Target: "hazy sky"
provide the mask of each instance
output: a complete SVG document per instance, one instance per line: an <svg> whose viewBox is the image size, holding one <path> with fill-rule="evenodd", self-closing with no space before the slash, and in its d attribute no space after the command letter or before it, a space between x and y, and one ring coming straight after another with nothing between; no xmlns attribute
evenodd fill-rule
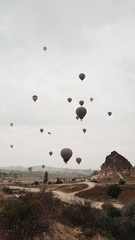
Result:
<svg viewBox="0 0 135 240"><path fill-rule="evenodd" d="M87 169L99 169L105 158L111 151L115 150L127 158L134 167L135 163L135 53L135 0L129 0L11 0L1 0L0 3L0 166L21 165L26 167L45 164L47 166ZM76 108L79 107L79 100L84 100L88 113L82 122L76 119ZM67 147L73 149L73 155L66 166L60 155L61 149ZM78 76L83 71L86 75L85 81L81 81ZM75 162L76 157L81 157L82 161L80 165ZM32 99L32 95L38 95L38 99L35 103ZM111 118L107 114L108 110L113 112ZM67 102L68 97L72 97L72 103ZM84 127L88 130L85 134L81 131ZM43 46L47 46L47 51L43 51ZM40 128L44 128L44 132L40 134ZM49 151L53 151L53 155L49 157ZM10 122L14 123L14 127L10 127ZM14 148L10 148L10 144L14 144ZM46 134L49 130L53 135ZM90 97L94 98L93 102L90 101Z"/></svg>

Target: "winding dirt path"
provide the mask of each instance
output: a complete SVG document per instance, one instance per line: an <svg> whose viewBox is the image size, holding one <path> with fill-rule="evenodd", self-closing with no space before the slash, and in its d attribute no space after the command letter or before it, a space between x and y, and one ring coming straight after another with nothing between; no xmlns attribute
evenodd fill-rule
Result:
<svg viewBox="0 0 135 240"><path fill-rule="evenodd" d="M51 191L59 198L59 199L65 202L69 203L73 201L74 200L78 200L76 199L81 200L79 199L83 200L82 198L78 197L75 196L76 193L82 192L89 189L94 187L95 185L95 183L91 182L85 182L83 183L87 184L87 188L86 188L82 190L77 191L68 193L60 191L61 190L55 190L55 189ZM66 185L62 185L66 187L66 186L70 186L68 184L64 184ZM76 185L80 184L80 182L78 183L76 183Z"/></svg>
<svg viewBox="0 0 135 240"><path fill-rule="evenodd" d="M75 200L79 200L80 202L80 199L83 203L84 199L79 197L75 196L76 193L82 192L89 189L93 188L96 184L92 182L84 182L84 184L87 184L87 188L86 188L82 190L77 191L68 193L60 191L61 190L55 190L56 188L51 191L57 196L55 197L57 197L61 200L65 202L70 203ZM86 199L87 201L91 202L91 206L96 208L100 208L100 209L102 208L102 204L105 202L101 202L95 201L94 202ZM125 205L117 203L112 203L115 207L120 208L121 208ZM66 184L65 183L65 187L70 185ZM79 184L81 183L76 183L76 185Z"/></svg>

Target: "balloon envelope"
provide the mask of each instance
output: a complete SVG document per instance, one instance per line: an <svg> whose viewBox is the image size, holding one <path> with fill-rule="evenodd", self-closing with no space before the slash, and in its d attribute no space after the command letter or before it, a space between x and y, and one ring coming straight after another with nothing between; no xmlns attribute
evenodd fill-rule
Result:
<svg viewBox="0 0 135 240"><path fill-rule="evenodd" d="M108 112L108 115L111 116L112 114L112 112Z"/></svg>
<svg viewBox="0 0 135 240"><path fill-rule="evenodd" d="M11 128L13 125L13 123L10 123Z"/></svg>
<svg viewBox="0 0 135 240"><path fill-rule="evenodd" d="M67 148L63 148L65 149L62 149L60 153L62 158L63 158L64 162L67 163L72 156L73 153L71 149Z"/></svg>
<svg viewBox="0 0 135 240"><path fill-rule="evenodd" d="M79 107L76 109L76 113L78 117L82 120L86 114L87 113L87 109L83 107Z"/></svg>
<svg viewBox="0 0 135 240"><path fill-rule="evenodd" d="M32 171L32 167L30 167L28 169L30 173Z"/></svg>
<svg viewBox="0 0 135 240"><path fill-rule="evenodd" d="M44 130L45 129L40 129L41 134Z"/></svg>
<svg viewBox="0 0 135 240"><path fill-rule="evenodd" d="M81 163L82 159L78 157L77 159L76 157L76 161L79 165Z"/></svg>
<svg viewBox="0 0 135 240"><path fill-rule="evenodd" d="M42 168L45 168L45 165L43 163Z"/></svg>
<svg viewBox="0 0 135 240"><path fill-rule="evenodd" d="M69 98L67 99L69 103L72 101L72 98Z"/></svg>
<svg viewBox="0 0 135 240"><path fill-rule="evenodd" d="M53 153L51 150L49 153L50 157Z"/></svg>
<svg viewBox="0 0 135 240"><path fill-rule="evenodd" d="M43 50L46 51L47 49L46 45L45 47L44 45Z"/></svg>
<svg viewBox="0 0 135 240"><path fill-rule="evenodd" d="M80 100L79 103L81 106L85 103L84 102L83 100Z"/></svg>
<svg viewBox="0 0 135 240"><path fill-rule="evenodd" d="M10 145L11 148L13 148L13 145Z"/></svg>
<svg viewBox="0 0 135 240"><path fill-rule="evenodd" d="M86 129L83 129L84 134L86 131Z"/></svg>
<svg viewBox="0 0 135 240"><path fill-rule="evenodd" d="M51 132L48 132L49 135L51 135Z"/></svg>
<svg viewBox="0 0 135 240"><path fill-rule="evenodd" d="M38 96L34 95L33 94L32 98L35 102L38 98Z"/></svg>
<svg viewBox="0 0 135 240"><path fill-rule="evenodd" d="M79 78L83 81L85 77L85 74L84 73L80 73L79 76Z"/></svg>
<svg viewBox="0 0 135 240"><path fill-rule="evenodd" d="M93 101L93 98L91 96L90 101Z"/></svg>

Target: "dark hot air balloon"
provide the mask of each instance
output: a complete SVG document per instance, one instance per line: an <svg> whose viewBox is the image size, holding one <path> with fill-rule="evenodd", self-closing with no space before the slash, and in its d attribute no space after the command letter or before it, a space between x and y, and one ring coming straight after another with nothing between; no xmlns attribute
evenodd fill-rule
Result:
<svg viewBox="0 0 135 240"><path fill-rule="evenodd" d="M42 166L43 170L45 167L44 163Z"/></svg>
<svg viewBox="0 0 135 240"><path fill-rule="evenodd" d="M33 101L36 101L38 98L38 96L34 95L32 97Z"/></svg>
<svg viewBox="0 0 135 240"><path fill-rule="evenodd" d="M108 112L108 115L111 116L112 114L112 112Z"/></svg>
<svg viewBox="0 0 135 240"><path fill-rule="evenodd" d="M53 153L51 150L49 153L50 157Z"/></svg>
<svg viewBox="0 0 135 240"><path fill-rule="evenodd" d="M84 134L87 130L85 128L81 130L84 132Z"/></svg>
<svg viewBox="0 0 135 240"><path fill-rule="evenodd" d="M14 124L12 123L10 123L11 128Z"/></svg>
<svg viewBox="0 0 135 240"><path fill-rule="evenodd" d="M72 100L72 98L68 98L67 101L70 103Z"/></svg>
<svg viewBox="0 0 135 240"><path fill-rule="evenodd" d="M85 74L84 73L80 73L79 76L79 78L83 81L85 77Z"/></svg>
<svg viewBox="0 0 135 240"><path fill-rule="evenodd" d="M82 107L84 103L84 101L82 100L80 100L79 103Z"/></svg>
<svg viewBox="0 0 135 240"><path fill-rule="evenodd" d="M45 47L44 45L43 50L46 51L47 49L46 45Z"/></svg>
<svg viewBox="0 0 135 240"><path fill-rule="evenodd" d="M91 97L90 100L91 101L95 100Z"/></svg>
<svg viewBox="0 0 135 240"><path fill-rule="evenodd" d="M76 113L78 117L82 120L86 114L87 113L87 109L83 107L79 107L76 109Z"/></svg>
<svg viewBox="0 0 135 240"><path fill-rule="evenodd" d="M32 172L32 167L30 167L28 168L29 172Z"/></svg>
<svg viewBox="0 0 135 240"><path fill-rule="evenodd" d="M11 148L13 148L13 145L10 145Z"/></svg>
<svg viewBox="0 0 135 240"><path fill-rule="evenodd" d="M44 130L45 129L40 129L41 134Z"/></svg>
<svg viewBox="0 0 135 240"><path fill-rule="evenodd" d="M67 148L63 148L65 149L62 149L60 153L62 158L63 158L64 162L67 163L72 156L73 153L71 149Z"/></svg>

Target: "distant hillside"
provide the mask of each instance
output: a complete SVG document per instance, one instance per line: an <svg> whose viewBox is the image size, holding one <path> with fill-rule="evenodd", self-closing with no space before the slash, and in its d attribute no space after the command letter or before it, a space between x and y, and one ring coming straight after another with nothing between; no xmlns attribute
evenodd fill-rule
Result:
<svg viewBox="0 0 135 240"><path fill-rule="evenodd" d="M62 176L67 175L69 177L86 177L91 175L93 171L94 170L88 169L76 169L62 168L58 168L47 166L43 169L41 166L34 166L31 168L33 168L32 172L36 172L43 171L41 172L49 171L47 172L59 175L64 175ZM0 167L0 170L9 171L20 171L22 172L27 171L28 173L28 168L20 166L10 166L6 167Z"/></svg>

